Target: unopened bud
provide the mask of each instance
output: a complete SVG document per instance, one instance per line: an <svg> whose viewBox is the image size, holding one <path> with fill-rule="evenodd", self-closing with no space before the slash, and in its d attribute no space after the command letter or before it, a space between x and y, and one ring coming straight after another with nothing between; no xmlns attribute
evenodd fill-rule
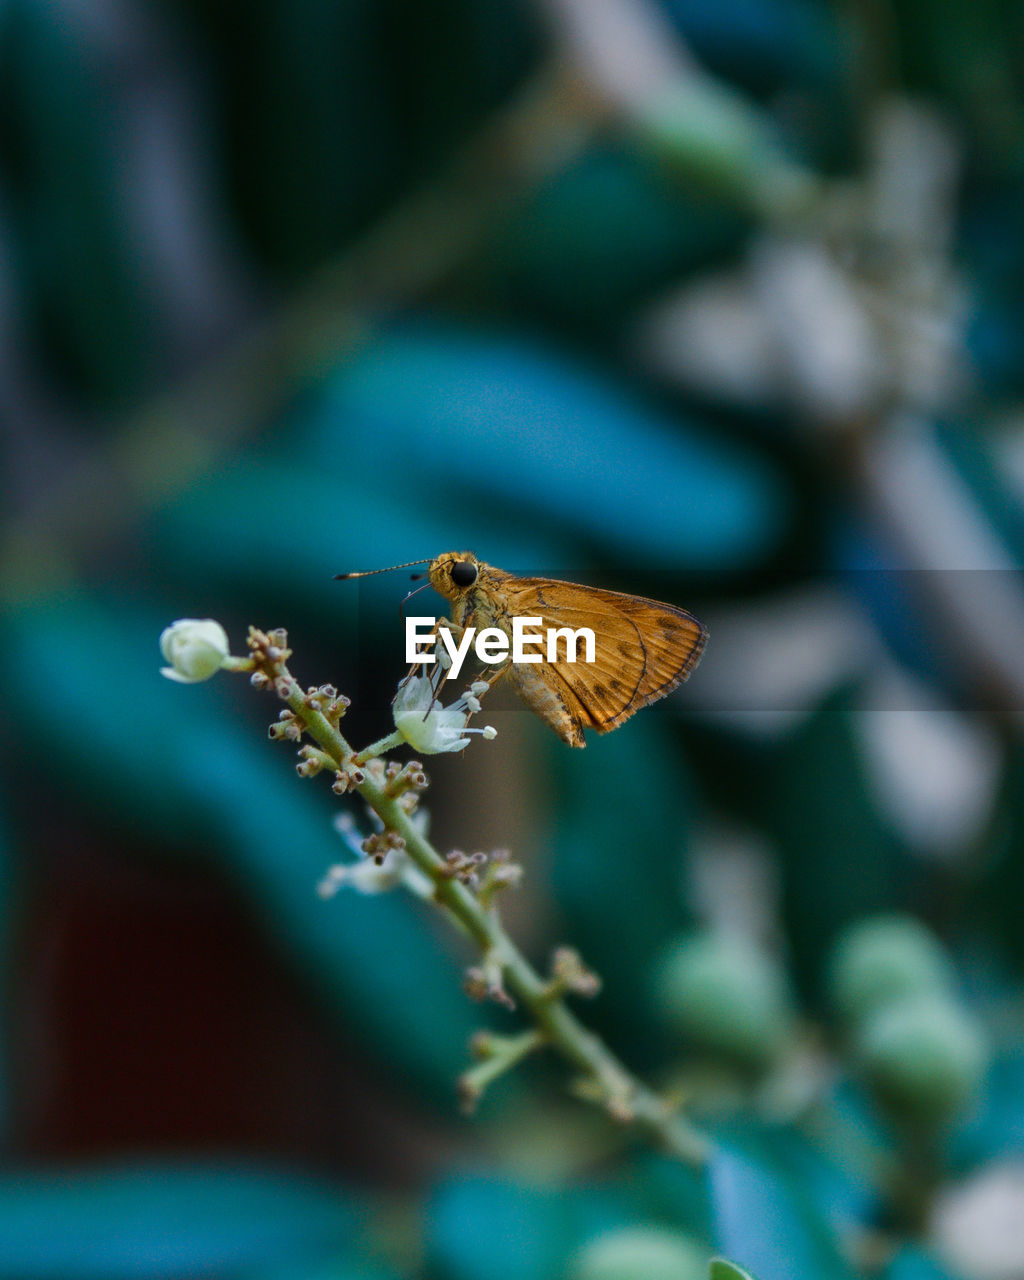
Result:
<svg viewBox="0 0 1024 1280"><path fill-rule="evenodd" d="M185 683L200 682L210 678L220 670L229 654L229 641L223 627L214 620L181 619L164 629L160 637L160 647L163 657L170 665L161 669L161 674L174 681Z"/></svg>

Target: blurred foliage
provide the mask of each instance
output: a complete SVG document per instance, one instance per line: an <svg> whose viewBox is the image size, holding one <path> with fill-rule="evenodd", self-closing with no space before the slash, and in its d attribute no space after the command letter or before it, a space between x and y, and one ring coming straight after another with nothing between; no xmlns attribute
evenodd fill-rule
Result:
<svg viewBox="0 0 1024 1280"><path fill-rule="evenodd" d="M1020 12L999 0L840 5L818 0L648 0L635 7L681 81L654 102L602 101L581 51L557 44L554 0L298 0L249 4L10 0L0 8L0 373L5 792L0 800L0 1139L0 1278L217 1276L275 1280L551 1280L723 1255L713 1279L934 1280L1024 1274L1024 1240L1002 1272L985 1272L948 1189L1022 1159L1024 827L1020 681L1024 465L1024 187ZM431 768L433 831L442 847L511 845L528 874L510 925L540 964L557 941L577 946L605 984L583 1016L624 1059L689 1104L717 1147L699 1173L632 1146L563 1101L563 1080L532 1064L494 1089L472 1124L455 1116L453 1086L473 1028L510 1018L472 1006L459 989L468 953L401 896L317 898L315 884L341 853L327 787L301 786L264 738L269 705L232 680L186 690L159 680L158 633L178 616L218 617L239 650L246 624L288 626L300 678L340 685L356 743L380 736L402 665L395 618L403 577L334 585L330 575L469 548L491 563L680 601L711 624L709 653L686 690L575 753L525 713L498 711L499 740ZM739 981L753 1026L770 997L786 1041L739 1063L721 1049L744 1004L701 1011ZM850 926L873 916L903 921L897 951L850 960ZM934 1003L881 1030L858 1011L866 987ZM684 939L714 939L694 972Z"/></svg>

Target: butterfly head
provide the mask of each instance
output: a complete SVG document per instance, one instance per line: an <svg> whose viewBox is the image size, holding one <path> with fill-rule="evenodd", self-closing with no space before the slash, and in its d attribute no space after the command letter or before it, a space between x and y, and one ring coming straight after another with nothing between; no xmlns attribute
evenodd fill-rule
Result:
<svg viewBox="0 0 1024 1280"><path fill-rule="evenodd" d="M480 571L480 563L472 552L446 552L431 561L428 573L431 586L443 597L454 601L476 584Z"/></svg>

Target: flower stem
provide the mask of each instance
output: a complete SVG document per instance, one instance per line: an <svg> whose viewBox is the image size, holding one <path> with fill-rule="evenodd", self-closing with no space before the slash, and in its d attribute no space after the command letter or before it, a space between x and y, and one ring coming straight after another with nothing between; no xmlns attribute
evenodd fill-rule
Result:
<svg viewBox="0 0 1024 1280"><path fill-rule="evenodd" d="M380 739L357 753L354 757L355 764L362 764L370 759L404 744L404 740L401 734L396 731Z"/></svg>
<svg viewBox="0 0 1024 1280"><path fill-rule="evenodd" d="M545 1042L544 1034L535 1027L513 1036L503 1036L486 1034L478 1038L474 1048L482 1059L478 1064L464 1072L458 1082L459 1093L466 1111L471 1111L490 1083L512 1068L533 1050L542 1046Z"/></svg>
<svg viewBox="0 0 1024 1280"><path fill-rule="evenodd" d="M412 822L406 809L366 772L354 787L387 828L403 838L406 854L434 883L434 898L474 941L483 956L499 961L504 983L535 1024L537 1039L547 1043L582 1074L577 1093L603 1106L617 1121L633 1124L680 1160L701 1168L710 1154L711 1141L696 1130L686 1118L630 1073L598 1036L588 1030L567 1005L557 990L529 963L502 928L496 909L484 905L468 886L446 874L445 860ZM267 656L257 653L256 665L267 674L301 726L339 770L368 759L373 752L393 744L393 735L356 754L338 728L307 698L286 667L284 656ZM535 1043L522 1040L523 1052Z"/></svg>

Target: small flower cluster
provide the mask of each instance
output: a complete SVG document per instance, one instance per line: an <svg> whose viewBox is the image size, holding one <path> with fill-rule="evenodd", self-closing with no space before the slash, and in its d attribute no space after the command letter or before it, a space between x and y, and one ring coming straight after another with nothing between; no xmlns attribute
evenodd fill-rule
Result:
<svg viewBox="0 0 1024 1280"><path fill-rule="evenodd" d="M379 865L383 865L388 853L394 850L404 850L406 845L404 837L392 830L384 830L373 833L362 841L362 852L373 859Z"/></svg>
<svg viewBox="0 0 1024 1280"><path fill-rule="evenodd" d="M444 878L457 880L473 889L481 902L488 907L492 905L495 896L501 889L518 887L523 873L521 866L510 861L509 850L500 848L489 854L482 852L468 854L455 849L445 856L444 864L439 873Z"/></svg>
<svg viewBox="0 0 1024 1280"><path fill-rule="evenodd" d="M578 951L568 946L561 946L555 949L552 959L552 979L548 989L551 995L559 995L566 991L586 998L594 998L601 991L601 979L594 971L586 967Z"/></svg>
<svg viewBox="0 0 1024 1280"><path fill-rule="evenodd" d="M421 898L428 899L433 895L434 886L430 878L418 869L404 850L404 841L390 844L380 857L366 855L377 852L376 847L368 848L372 841L395 833L385 833L383 829L364 839L358 833L355 823L350 814L340 814L334 820L334 826L357 861L332 865L319 884L317 890L322 898L331 898L344 886L363 894L374 895L390 891L403 886ZM426 825L426 814L418 814L413 821L422 831Z"/></svg>
<svg viewBox="0 0 1024 1280"><path fill-rule="evenodd" d="M469 855L457 850L453 850L446 855L440 874L446 878L455 879L464 884L475 886L479 880L477 872L487 862L487 855L483 852L477 852Z"/></svg>
<svg viewBox="0 0 1024 1280"><path fill-rule="evenodd" d="M272 684L279 697L286 700L292 692L292 682L284 675L275 673L291 655L285 628L278 628L265 632L251 626L246 642L251 654L251 662L255 669L251 679L252 686L258 690L266 688Z"/></svg>
<svg viewBox="0 0 1024 1280"><path fill-rule="evenodd" d="M413 760L402 766L393 761L389 763L385 771L385 779L384 794L392 798L400 798L408 796L408 800L403 800L403 806L411 813L415 808L418 795L429 786L429 781L420 762Z"/></svg>
<svg viewBox="0 0 1024 1280"><path fill-rule="evenodd" d="M268 729L268 735L271 740L299 742L302 735L302 726L290 708L280 710L278 720L270 725Z"/></svg>
<svg viewBox="0 0 1024 1280"><path fill-rule="evenodd" d="M492 1000L509 1010L514 1010L516 1006L514 1001L507 991L504 984L504 966L501 956L493 950L489 950L482 958L481 964L469 967L465 972L463 989L467 996L476 1001Z"/></svg>
<svg viewBox="0 0 1024 1280"><path fill-rule="evenodd" d="M544 999L554 1001L569 993L589 998L596 996L601 988L601 981L598 975L585 966L579 953L573 948L563 946L556 949L552 958L551 977L544 990ZM471 998L480 1001L490 999L511 1009L515 1006L504 987L502 958L493 950L483 957L483 964L467 969L463 988Z"/></svg>
<svg viewBox="0 0 1024 1280"><path fill-rule="evenodd" d="M310 686L302 696L303 706L322 715L335 729L351 704L350 699L340 694L333 685L325 684L318 687ZM288 708L280 710L278 721L269 727L269 737L273 740L285 740L298 742L302 738L303 728L295 712ZM300 753L311 765L305 769L299 768L300 776L312 777L322 768L330 766L330 759L325 753L307 747ZM256 670L250 680L255 687L265 688L272 682L265 670ZM294 690L286 681L277 681L275 687L280 697L288 697Z"/></svg>

